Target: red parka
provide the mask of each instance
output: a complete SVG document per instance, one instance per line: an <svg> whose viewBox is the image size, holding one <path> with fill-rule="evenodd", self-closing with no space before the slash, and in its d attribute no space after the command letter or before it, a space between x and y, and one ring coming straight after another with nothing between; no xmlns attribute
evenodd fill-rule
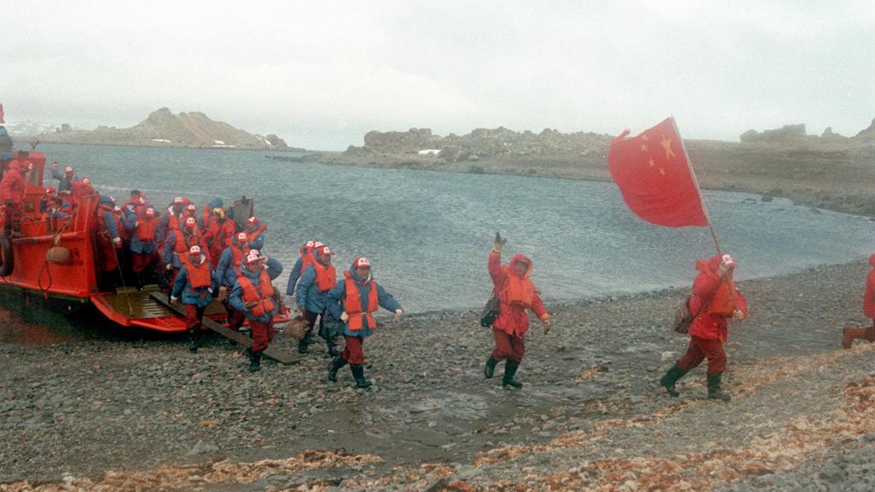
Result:
<svg viewBox="0 0 875 492"><path fill-rule="evenodd" d="M742 311L746 319L748 314L745 297L737 289L732 278L732 270L728 273L726 278L720 279L718 271L723 258L719 255L715 255L707 260L697 260L696 268L699 272L693 283L692 292L689 308L692 315L700 314L694 319L689 328L689 334L696 337L709 340L718 339L725 343L728 336L728 321L731 316L710 313L708 308L702 309L705 305L713 300L722 282L729 282L729 287L734 292L735 308Z"/></svg>
<svg viewBox="0 0 875 492"><path fill-rule="evenodd" d="M869 257L869 263L873 268L868 275L865 289L863 307L865 316L871 318L875 319L875 253Z"/></svg>
<svg viewBox="0 0 875 492"><path fill-rule="evenodd" d="M18 161L15 160L10 162L9 167L7 171L0 182L0 203L8 201L12 201L16 203L20 203L25 195L26 183L23 171Z"/></svg>
<svg viewBox="0 0 875 492"><path fill-rule="evenodd" d="M532 262L527 256L520 254L514 256L509 265L501 265L501 253L493 251L489 255L488 271L493 281L494 287L498 295L500 306L499 314L493 325L494 328L499 329L513 336L522 337L529 328L529 321L526 308L516 303L509 303L508 288L506 280L508 275L512 275L521 283L531 284L529 277L533 266ZM540 320L550 319L538 293L532 284L531 304L528 306ZM524 261L528 266L526 271L521 277L512 266L517 261Z"/></svg>

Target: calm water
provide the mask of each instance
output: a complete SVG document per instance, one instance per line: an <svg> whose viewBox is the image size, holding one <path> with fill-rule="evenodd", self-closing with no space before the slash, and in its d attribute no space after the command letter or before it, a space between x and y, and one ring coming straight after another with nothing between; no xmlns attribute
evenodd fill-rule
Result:
<svg viewBox="0 0 875 492"><path fill-rule="evenodd" d="M336 265L345 269L359 255L371 258L375 278L397 297L408 312L479 308L492 291L485 264L495 229L509 238L504 258L521 251L535 261L532 277L546 300L573 300L591 296L645 291L670 286L688 285L695 273L694 260L714 254L714 246L707 228L670 229L647 224L628 210L614 184L564 180L298 164L267 159L271 152L42 145L50 160L75 167L80 177L90 177L97 189L124 201L132 187L144 190L154 205L168 204L174 195L188 196L200 206L216 195L228 204L241 195L256 197L256 215L269 226L265 251L284 262L283 289L301 243L310 238L322 239L334 249ZM813 210L779 199L765 203L757 195L706 191L705 198L722 247L741 263L736 276L741 279L795 272L814 265L842 263L867 257L873 248L873 224L866 218Z"/></svg>

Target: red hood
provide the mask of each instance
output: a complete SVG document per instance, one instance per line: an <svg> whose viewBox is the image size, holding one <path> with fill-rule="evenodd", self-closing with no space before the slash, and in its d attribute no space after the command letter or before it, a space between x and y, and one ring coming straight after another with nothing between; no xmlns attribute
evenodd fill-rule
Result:
<svg viewBox="0 0 875 492"><path fill-rule="evenodd" d="M508 270L512 275L520 276L516 272L514 265L517 261L522 261L526 263L528 267L524 275L521 276L524 278L528 278L530 274L533 267L533 263L530 258L523 254L515 254L512 258L508 266Z"/></svg>
<svg viewBox="0 0 875 492"><path fill-rule="evenodd" d="M707 272L716 277L719 276L719 267L722 262L722 255L715 255L705 260L700 259L696 261L696 269L701 272ZM733 275L731 270L729 274L730 280Z"/></svg>

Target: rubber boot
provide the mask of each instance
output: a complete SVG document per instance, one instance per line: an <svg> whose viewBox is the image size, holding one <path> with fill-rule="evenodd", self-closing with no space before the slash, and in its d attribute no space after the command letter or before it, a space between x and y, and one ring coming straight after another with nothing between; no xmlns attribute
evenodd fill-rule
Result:
<svg viewBox="0 0 875 492"><path fill-rule="evenodd" d="M870 327L865 329L865 339L869 342L875 342L875 327Z"/></svg>
<svg viewBox="0 0 875 492"><path fill-rule="evenodd" d="M519 366L519 363L512 361L508 359L505 363L505 370L502 385L503 387L510 386L514 388L518 389L522 388L522 383L514 378L515 375Z"/></svg>
<svg viewBox="0 0 875 492"><path fill-rule="evenodd" d="M332 382L337 382L337 374L338 370L347 364L347 361L341 358L338 354L329 366L328 379Z"/></svg>
<svg viewBox="0 0 875 492"><path fill-rule="evenodd" d="M686 374L677 364L674 364L660 380L660 384L665 388L671 397L679 397L679 392L675 389L676 382Z"/></svg>
<svg viewBox="0 0 875 492"><path fill-rule="evenodd" d="M201 333L199 329L188 329L187 332L189 337L190 345L189 349L192 353L196 353L201 346L201 341L200 339Z"/></svg>
<svg viewBox="0 0 875 492"><path fill-rule="evenodd" d="M491 354L484 367L484 374L486 379L490 379L494 377L495 368L498 362Z"/></svg>
<svg viewBox="0 0 875 492"><path fill-rule="evenodd" d="M872 328L855 327L853 328L844 328L843 330L842 347L845 349L851 349L854 339L868 339L867 335L867 331L872 330Z"/></svg>
<svg viewBox="0 0 875 492"><path fill-rule="evenodd" d="M350 364L351 371L354 377L356 384L357 388L365 389L369 388L373 384L364 378L364 369L362 365L354 364Z"/></svg>
<svg viewBox="0 0 875 492"><path fill-rule="evenodd" d="M329 356L336 357L341 353L337 350L336 337L329 337L326 341Z"/></svg>
<svg viewBox="0 0 875 492"><path fill-rule="evenodd" d="M250 361L249 370L252 374L261 370L260 362L262 355L262 351L251 351L250 356Z"/></svg>
<svg viewBox="0 0 875 492"><path fill-rule="evenodd" d="M721 390L721 384L722 373L716 374L707 374L708 399L717 399L728 402L732 398L729 394Z"/></svg>
<svg viewBox="0 0 875 492"><path fill-rule="evenodd" d="M303 338L298 341L298 352L301 354L307 354L309 351L308 347L312 342L313 337L312 332L307 332Z"/></svg>

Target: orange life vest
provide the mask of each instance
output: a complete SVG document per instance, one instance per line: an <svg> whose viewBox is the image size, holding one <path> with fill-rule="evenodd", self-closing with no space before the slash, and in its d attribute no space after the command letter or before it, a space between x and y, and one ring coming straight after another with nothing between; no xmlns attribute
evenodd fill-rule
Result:
<svg viewBox="0 0 875 492"><path fill-rule="evenodd" d="M148 242L154 241L157 227L158 223L158 219L152 218L154 219L148 220L144 219L139 221L137 228L137 237L139 241Z"/></svg>
<svg viewBox="0 0 875 492"><path fill-rule="evenodd" d="M197 288L208 287L212 285L212 273L210 263L204 259L199 265L189 260L188 255L184 255L186 259L185 264L189 282L193 288Z"/></svg>
<svg viewBox="0 0 875 492"><path fill-rule="evenodd" d="M301 255L302 263L301 270L301 274L306 271L307 267L311 264L315 263L315 257L313 252L309 251Z"/></svg>
<svg viewBox="0 0 875 492"><path fill-rule="evenodd" d="M188 253L191 247L192 246L196 245L200 246L200 237L195 233L186 234L183 230L176 229L173 233L175 234L176 240L174 244L174 249L182 265L187 264L188 258Z"/></svg>
<svg viewBox="0 0 875 492"><path fill-rule="evenodd" d="M376 322L372 315L379 307L377 288L377 284L372 280L366 283L361 283L352 278L350 273L346 270L345 275L345 293L344 306L345 312L349 315L348 324L349 330L354 331L360 330L364 327L366 322L368 328L372 329L376 328ZM367 313L363 311L358 285L367 285L369 288Z"/></svg>
<svg viewBox="0 0 875 492"><path fill-rule="evenodd" d="M253 231L246 231L248 238L248 242L255 242L260 234L267 230L267 225L262 224Z"/></svg>
<svg viewBox="0 0 875 492"><path fill-rule="evenodd" d="M237 277L242 290L244 304L255 301L258 303L250 310L253 316L257 317L261 317L269 313L274 310L276 306L273 300L274 290L269 276L265 268L263 269L260 276L260 283L256 287L243 273Z"/></svg>
<svg viewBox="0 0 875 492"><path fill-rule="evenodd" d="M530 308L532 304L534 295L534 286L532 281L527 278L522 278L508 271L505 275L504 285L499 297L504 303L525 309Z"/></svg>
<svg viewBox="0 0 875 492"><path fill-rule="evenodd" d="M334 265L330 265L327 267L323 266L320 262L317 261L313 263L316 275L316 284L319 292L325 292L333 288L336 283L336 270Z"/></svg>
<svg viewBox="0 0 875 492"><path fill-rule="evenodd" d="M237 267L241 266L242 258L247 255L250 250L247 242L243 249L239 248L235 246L229 246L231 249L233 257L233 266Z"/></svg>

